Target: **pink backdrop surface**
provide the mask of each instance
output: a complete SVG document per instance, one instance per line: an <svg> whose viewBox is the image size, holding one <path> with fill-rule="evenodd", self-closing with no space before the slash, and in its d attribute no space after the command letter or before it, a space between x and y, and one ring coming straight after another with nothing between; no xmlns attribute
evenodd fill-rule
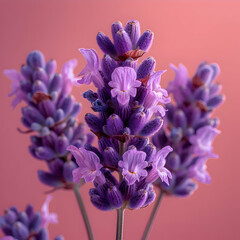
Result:
<svg viewBox="0 0 240 240"><path fill-rule="evenodd" d="M239 75L240 63L239 59L240 53L240 2L227 0L203 1L170 0L166 1L142 0L134 1L108 1L104 0L74 1L53 0L35 1L0 0L0 74L1 78L0 97L1 114L0 121L0 214L11 205L15 205L22 210L27 203L31 203L39 210L45 198L44 194L49 188L43 185L38 181L36 173L38 169L45 169L45 164L32 158L28 152L29 136L18 133L16 127L22 127L20 120L21 115L19 107L13 111L11 107L11 100L6 96L10 91L10 81L2 73L3 69L14 68L18 70L31 50L39 49L45 54L46 59L55 58L58 62L59 72L64 62L72 58L77 58L79 62L75 73L79 73L85 64L85 60L78 51L79 47L94 48L102 55L95 41L95 36L99 30L109 35L111 23L119 20L126 24L127 20L136 19L140 21L142 30L151 29L155 34L155 39L148 56L152 55L157 61L157 70L168 69L162 80L165 86L173 77L173 72L168 68L169 63L177 64L182 63L186 65L191 76L201 61L217 62L221 68L221 74L217 80L223 85L223 92L227 99L222 107L214 113L221 119L220 129L222 133L216 138L214 145L215 152L221 157L208 161L208 168L213 180L210 185L200 184L198 190L190 197L182 199L170 197L164 199L159 213L151 233L150 239L170 240L174 239L197 240L220 240L227 239L240 240L240 209L239 170L240 166L239 155L239 129L240 115L239 100L240 82ZM87 238L74 196L72 191L56 191L50 209L58 213L60 223L49 227L51 239L58 234L63 234L66 240L83 240ZM88 194L89 184L81 189L89 214L95 234L96 239L115 239L116 212L102 212L94 208L90 203ZM153 206L137 211L126 211L124 235L124 239L139 239L151 210ZM82 121L85 113L90 111L88 103L81 97L81 93L89 88L84 86L74 89L73 94L84 105L78 121Z"/></svg>

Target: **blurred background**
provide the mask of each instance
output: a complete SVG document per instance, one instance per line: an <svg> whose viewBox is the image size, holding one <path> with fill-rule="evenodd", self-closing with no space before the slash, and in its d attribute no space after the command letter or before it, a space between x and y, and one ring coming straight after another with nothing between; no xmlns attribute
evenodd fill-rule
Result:
<svg viewBox="0 0 240 240"><path fill-rule="evenodd" d="M220 240L227 239L240 240L240 209L239 170L240 164L238 151L240 140L239 124L240 120L239 95L240 88L238 72L240 68L240 2L231 0L191 0L135 0L123 1L91 0L87 1L73 0L44 0L40 1L24 0L0 0L0 104L1 108L0 121L0 149L1 153L0 168L0 214L11 205L15 205L22 211L27 203L32 203L39 211L45 198L44 193L50 189L39 182L36 174L38 169L45 169L45 164L33 158L28 151L29 135L20 134L16 129L23 128L20 121L21 114L19 105L13 112L11 105L11 100L7 96L10 91L10 80L1 72L5 69L19 69L29 52L36 49L42 51L47 59L54 58L58 63L58 72L67 60L77 58L79 63L75 73L79 73L85 65L85 60L78 51L80 47L96 49L100 56L103 56L96 43L96 34L101 31L110 36L110 28L112 23L119 20L124 24L129 20L136 19L140 21L142 31L149 29L156 33L152 48L146 56L153 56L157 62L157 70L168 69L162 79L163 87L174 77L173 71L168 67L170 63L176 64L183 63L189 70L190 77L194 73L199 63L205 60L209 62L217 62L221 69L221 73L217 81L223 85L222 93L227 97L225 103L213 114L221 119L221 123L219 127L222 133L215 139L214 150L221 157L208 161L208 170L212 177L212 183L208 185L200 184L198 190L191 196L187 198L177 198L169 197L164 199L149 239L170 240L174 239L197 240ZM51 239L58 234L64 235L66 240L82 240L87 239L83 223L72 191L60 190L53 194L54 198L50 206L50 211L59 213L59 224L49 226L50 235ZM86 204L96 239L115 239L116 212L102 212L94 208L89 201L88 190L91 185L85 185L81 190ZM152 206L145 209L133 211L126 210L124 235L124 239L140 239ZM82 110L79 116L79 121L83 121L85 113L91 111L89 103L80 95L89 88L94 89L94 86L74 87L73 94L82 104Z"/></svg>

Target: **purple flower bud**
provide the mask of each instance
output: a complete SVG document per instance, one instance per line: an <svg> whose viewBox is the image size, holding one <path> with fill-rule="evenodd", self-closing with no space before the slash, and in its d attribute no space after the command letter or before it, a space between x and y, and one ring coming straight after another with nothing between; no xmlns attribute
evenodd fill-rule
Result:
<svg viewBox="0 0 240 240"><path fill-rule="evenodd" d="M142 151L144 151L146 153L146 157L145 161L150 162L152 161L152 157L155 155L156 151L156 147L151 143L148 144L144 147Z"/></svg>
<svg viewBox="0 0 240 240"><path fill-rule="evenodd" d="M183 130L180 128L172 128L171 132L170 133L171 140L174 142L177 142L181 140L183 136Z"/></svg>
<svg viewBox="0 0 240 240"><path fill-rule="evenodd" d="M64 111L62 109L58 109L55 114L55 118L54 116L56 122L58 122L64 119L65 115Z"/></svg>
<svg viewBox="0 0 240 240"><path fill-rule="evenodd" d="M103 125L101 120L96 116L92 114L89 113L85 115L85 120L91 130L95 132L101 132L102 130Z"/></svg>
<svg viewBox="0 0 240 240"><path fill-rule="evenodd" d="M32 92L32 83L28 82L21 82L20 85L21 90L26 94L30 94L28 93Z"/></svg>
<svg viewBox="0 0 240 240"><path fill-rule="evenodd" d="M72 111L73 106L75 101L73 96L69 95L71 96L69 96L66 98L65 99L62 104L61 107L61 108L64 112L66 116L70 111Z"/></svg>
<svg viewBox="0 0 240 240"><path fill-rule="evenodd" d="M180 167L181 161L180 157L176 152L172 152L172 154L171 152L167 158L166 165L166 167L171 170L176 170Z"/></svg>
<svg viewBox="0 0 240 240"><path fill-rule="evenodd" d="M59 137L58 138L56 144L56 152L61 155L65 154L66 152L67 145L68 147L69 145L69 141L67 137L63 135Z"/></svg>
<svg viewBox="0 0 240 240"><path fill-rule="evenodd" d="M210 97L212 97L218 94L221 90L222 86L220 84L216 83L215 84L211 84L209 92Z"/></svg>
<svg viewBox="0 0 240 240"><path fill-rule="evenodd" d="M199 121L201 113L201 110L198 108L194 108L196 107L192 108L190 108L187 112L186 110L186 115L188 123L189 126L193 126L194 127Z"/></svg>
<svg viewBox="0 0 240 240"><path fill-rule="evenodd" d="M63 184L62 183L59 178L59 177L56 176L47 172L40 170L38 172L38 177L39 179L42 183L52 187L59 187Z"/></svg>
<svg viewBox="0 0 240 240"><path fill-rule="evenodd" d="M62 88L63 84L63 80L61 75L57 73L56 73L50 83L49 90L50 94L52 92L59 92Z"/></svg>
<svg viewBox="0 0 240 240"><path fill-rule="evenodd" d="M53 118L52 117L48 117L45 121L46 126L51 127L55 124L55 122Z"/></svg>
<svg viewBox="0 0 240 240"><path fill-rule="evenodd" d="M36 122L41 124L42 122L42 125L45 121L45 120L41 113L35 108L30 106L25 106L27 107L22 108L22 113L24 117L29 123Z"/></svg>
<svg viewBox="0 0 240 240"><path fill-rule="evenodd" d="M104 33L100 32L97 35L96 39L99 46L102 51L107 54L112 56L116 56L116 50L112 42L111 41Z"/></svg>
<svg viewBox="0 0 240 240"><path fill-rule="evenodd" d="M35 81L32 87L32 89L33 93L40 92L48 94L47 93L48 91L46 86L42 81L38 80L36 81Z"/></svg>
<svg viewBox="0 0 240 240"><path fill-rule="evenodd" d="M115 35L119 30L123 29L122 23L120 21L116 21L118 22L113 23L111 27L112 35L113 39Z"/></svg>
<svg viewBox="0 0 240 240"><path fill-rule="evenodd" d="M5 225L1 227L2 232L6 235L8 235L12 236L13 235L11 226L9 225L10 226ZM10 240L12 240L11 238Z"/></svg>
<svg viewBox="0 0 240 240"><path fill-rule="evenodd" d="M51 117L54 115L56 108L55 110L55 106L54 102L53 102L49 100L45 100L45 101L40 102L38 106L41 113L46 117Z"/></svg>
<svg viewBox="0 0 240 240"><path fill-rule="evenodd" d="M64 237L62 235L60 235L58 236L53 240L64 240Z"/></svg>
<svg viewBox="0 0 240 240"><path fill-rule="evenodd" d="M152 135L158 131L162 126L163 125L163 121L161 117L158 117L150 121L144 126L142 130L141 130L139 135L142 136L148 136Z"/></svg>
<svg viewBox="0 0 240 240"><path fill-rule="evenodd" d="M36 148L36 149L35 153L38 158L45 160L50 160L54 158L55 156L56 158L56 155L54 151L51 148L47 147L42 147L44 146L40 147Z"/></svg>
<svg viewBox="0 0 240 240"><path fill-rule="evenodd" d="M5 212L5 217L4 217L7 223L12 224L17 220L17 215L14 211L10 210L7 210L6 214Z"/></svg>
<svg viewBox="0 0 240 240"><path fill-rule="evenodd" d="M118 163L120 159L120 156L119 155L114 148L110 147L109 147L105 148L105 149L103 153L104 158L104 162L110 167L118 167Z"/></svg>
<svg viewBox="0 0 240 240"><path fill-rule="evenodd" d="M50 170L53 174L54 175L56 175L60 177L62 176L63 169L63 165L64 163L60 158L59 160L58 158L48 163L48 166Z"/></svg>
<svg viewBox="0 0 240 240"><path fill-rule="evenodd" d="M43 54L39 51L32 51L27 57L27 64L33 68L44 68L45 64L45 60Z"/></svg>
<svg viewBox="0 0 240 240"><path fill-rule="evenodd" d="M21 212L19 215L19 221L21 222L26 226L28 226L30 221L29 222L29 218L27 214L25 213L27 212Z"/></svg>
<svg viewBox="0 0 240 240"><path fill-rule="evenodd" d="M73 182L73 178L72 171L77 168L77 165L72 161L67 161L69 162L65 162L63 168L63 175L64 179L70 182Z"/></svg>
<svg viewBox="0 0 240 240"><path fill-rule="evenodd" d="M130 148L131 150L132 146L133 146L137 148L138 150L142 150L149 142L148 138L138 137L133 137L128 143L128 148Z"/></svg>
<svg viewBox="0 0 240 240"><path fill-rule="evenodd" d="M22 223L20 222L16 222L13 226L12 228L13 236L19 240L23 240L27 239L29 235L29 231L26 226Z"/></svg>
<svg viewBox="0 0 240 240"><path fill-rule="evenodd" d="M139 22L135 20L130 20L132 21L128 21L125 27L125 30L128 34L132 42L133 48L135 48L135 46L140 36L140 26Z"/></svg>
<svg viewBox="0 0 240 240"><path fill-rule="evenodd" d="M45 68L46 72L49 76L52 76L55 72L57 67L57 63L56 61L52 59L53 60L49 60L46 64Z"/></svg>
<svg viewBox="0 0 240 240"><path fill-rule="evenodd" d="M32 72L33 72L31 67L27 65L23 65L20 70L21 70L21 73L26 79L31 80L32 76Z"/></svg>
<svg viewBox="0 0 240 240"><path fill-rule="evenodd" d="M118 56L124 55L126 53L131 50L132 50L132 43L129 36L128 35L125 30L120 30L115 34L114 39L114 44L117 51Z"/></svg>
<svg viewBox="0 0 240 240"><path fill-rule="evenodd" d="M147 77L148 75L152 74L155 68L156 62L154 58L152 57L150 57L146 59L142 62L137 71L137 79L143 79Z"/></svg>
<svg viewBox="0 0 240 240"><path fill-rule="evenodd" d="M107 110L107 106L102 100L98 99L92 103L92 109L96 112L105 112Z"/></svg>
<svg viewBox="0 0 240 240"><path fill-rule="evenodd" d="M136 185L135 184L131 185L127 185L129 184L124 180L120 183L119 190L120 190L125 201L128 201L134 193L136 188Z"/></svg>
<svg viewBox="0 0 240 240"><path fill-rule="evenodd" d="M108 188L107 194L107 198L112 207L118 209L122 206L123 202L123 198L121 193L116 186L112 186L114 187Z"/></svg>
<svg viewBox="0 0 240 240"><path fill-rule="evenodd" d="M96 93L91 90L89 90L87 91L82 94L84 98L85 98L92 103L93 102L97 100L98 98L98 97L97 93Z"/></svg>
<svg viewBox="0 0 240 240"><path fill-rule="evenodd" d="M46 228L42 228L41 230L37 235L37 240L49 240L49 236L48 232Z"/></svg>
<svg viewBox="0 0 240 240"><path fill-rule="evenodd" d="M111 75L115 68L118 66L116 61L108 55L105 55L102 60L101 62L102 70L104 77L109 81L111 79Z"/></svg>
<svg viewBox="0 0 240 240"><path fill-rule="evenodd" d="M106 211L111 209L111 206L109 202L104 198L98 195L91 195L91 201L93 205L97 208L101 210Z"/></svg>
<svg viewBox="0 0 240 240"><path fill-rule="evenodd" d="M143 206L143 205L146 201L148 196L148 194L145 190L141 189L136 192L135 193L130 199L129 202L129 207L133 209L138 209Z"/></svg>
<svg viewBox="0 0 240 240"><path fill-rule="evenodd" d="M212 98L207 101L207 106L210 108L215 108L220 105L223 101L224 99L223 95L218 95Z"/></svg>
<svg viewBox="0 0 240 240"><path fill-rule="evenodd" d="M177 110L174 114L173 119L173 123L174 127L179 128L177 127L185 129L187 126L187 120L185 115L183 111L181 110Z"/></svg>
<svg viewBox="0 0 240 240"><path fill-rule="evenodd" d="M47 74L43 68L39 68L33 72L33 81L41 81L45 83L48 83L49 78Z"/></svg>
<svg viewBox="0 0 240 240"><path fill-rule="evenodd" d="M28 204L25 211L29 219L33 219L32 218L34 214L34 209L32 205L30 204Z"/></svg>
<svg viewBox="0 0 240 240"><path fill-rule="evenodd" d="M128 127L130 128L131 132L132 135L137 134L143 127L146 122L146 114L143 112L136 112L138 113L133 113L130 118L128 122Z"/></svg>
<svg viewBox="0 0 240 240"><path fill-rule="evenodd" d="M148 30L144 32L139 39L136 46L140 48L138 49L140 49L146 52L147 51L148 51L152 44L153 38L153 34L154 36L153 32L152 32Z"/></svg>
<svg viewBox="0 0 240 240"><path fill-rule="evenodd" d="M174 189L173 194L180 197L185 197L191 195L197 187L197 184L193 181L191 179L187 179L183 181Z"/></svg>
<svg viewBox="0 0 240 240"><path fill-rule="evenodd" d="M206 86L202 86L200 87L195 91L194 96L195 100L206 101L208 99L209 95L209 88L206 87Z"/></svg>
<svg viewBox="0 0 240 240"><path fill-rule="evenodd" d="M110 136L115 135L119 135L123 134L124 127L123 123L121 119L118 115L114 114L113 114L107 119L105 128L104 129L105 133Z"/></svg>

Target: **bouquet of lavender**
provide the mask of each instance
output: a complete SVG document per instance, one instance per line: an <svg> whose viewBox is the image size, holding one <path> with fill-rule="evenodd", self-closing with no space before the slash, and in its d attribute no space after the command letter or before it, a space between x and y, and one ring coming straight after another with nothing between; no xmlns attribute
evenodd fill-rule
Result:
<svg viewBox="0 0 240 240"><path fill-rule="evenodd" d="M61 75L55 73L56 61L50 61L45 64L43 55L36 51L29 54L26 65L21 68L21 73L11 70L6 70L5 74L13 80L13 89L11 95L16 95L13 105L23 100L28 104L22 108L23 117L22 122L28 128L27 132L37 132L31 138L30 151L34 157L45 161L49 168L49 172L39 171L38 175L41 182L57 189L61 188L74 190L85 222L89 239L94 239L86 212L78 188L84 183L93 182L94 187L89 190L90 200L95 207L104 211L117 209L116 239L122 239L124 213L126 209L138 209L146 207L154 201L156 196L154 185L161 190L143 236L146 239L163 195L188 196L196 187L193 178L201 182L210 183L210 177L206 170L205 160L217 156L212 151L212 140L220 132L216 129L217 121L210 118L210 113L222 102L223 98L219 93L220 89L219 85L213 82L219 71L216 64L201 64L193 78L188 78L186 68L180 64L180 70L173 66L176 73L176 79L169 83L167 90L163 89L160 84L162 75L166 70L159 71L155 70L156 61L151 57L145 59L138 65L138 60L150 49L153 39L153 33L148 30L141 34L139 21L129 21L124 28L120 22L112 24L112 40L101 32L97 33L97 42L104 55L100 61L95 49L79 49L88 63L80 73L78 78L74 77L73 70L76 64L76 60L72 60L65 64ZM93 139L92 134L86 132L84 125L76 123L76 117L80 110L80 106L69 93L73 84L78 85L91 83L95 85L97 92L89 90L83 93L83 97L90 101L93 110L96 114L89 113L85 114L85 120L92 133L96 135L98 142L98 147L92 145ZM170 103L168 92L173 95L175 103ZM24 236L20 239L31 239Z"/></svg>

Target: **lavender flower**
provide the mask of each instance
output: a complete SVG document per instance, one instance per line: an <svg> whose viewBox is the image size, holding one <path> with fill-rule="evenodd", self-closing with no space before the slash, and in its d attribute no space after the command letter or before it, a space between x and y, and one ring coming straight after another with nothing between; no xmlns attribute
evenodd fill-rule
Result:
<svg viewBox="0 0 240 240"><path fill-rule="evenodd" d="M48 207L49 201L53 198L50 196L48 196L42 208L42 213L34 211L32 205L28 205L24 211L20 212L17 208L13 206L9 208L9 209L5 211L5 216L3 217L0 216L0 226L5 236L2 240L26 240L30 239L43 240L47 240L49 239L47 227L48 223L56 223L58 222L56 213L49 213ZM59 236L54 239L57 240L61 240L65 239L61 236Z"/></svg>
<svg viewBox="0 0 240 240"><path fill-rule="evenodd" d="M15 70L5 70L4 72L13 82L10 96L16 95L12 103L14 107L23 100L26 105L22 109L22 122L27 129L26 131L19 130L25 133L35 133L31 138L31 143L29 150L34 157L40 160L44 160L48 164L49 172L40 170L38 174L40 181L50 186L57 188L73 188L72 170L77 168L75 160L69 158L69 153L66 149L70 144L80 147L92 141L92 137L86 133L85 125L76 123L76 116L80 111L81 107L70 94L73 85L76 81L73 71L77 63L76 59L71 60L64 64L61 74L56 73L56 60L51 60L46 63L43 54L38 51L33 51L28 55L26 65L21 66L21 72L19 73Z"/></svg>
<svg viewBox="0 0 240 240"><path fill-rule="evenodd" d="M77 184L83 178L86 182L93 181L95 187L89 190L92 204L101 210L106 210L126 208L135 209L147 206L154 201L155 195L152 184L160 175L166 183L172 174L165 168L165 158L168 152L161 151L157 153L155 148L148 139L162 127L165 110L161 104L169 101L167 91L161 88L160 84L161 76L164 71L154 72L155 62L153 58L146 59L138 67L137 60L149 49L154 35L149 30L140 35L140 24L136 21L129 21L124 29L121 23L117 22L112 25L113 43L104 33L98 33L97 42L105 54L101 62L93 49L80 49L86 59L87 65L80 74L82 78L76 82L81 84L93 82L97 89L97 93L90 90L82 95L91 102L92 108L98 115L89 113L85 115L85 120L91 130L98 138L99 149L87 143L84 148L68 147L75 158L79 167L73 171L74 180ZM120 175L119 180L115 179L114 171ZM154 175L151 179L148 174Z"/></svg>
<svg viewBox="0 0 240 240"><path fill-rule="evenodd" d="M167 118L163 129L153 136L153 142L159 149L170 144L173 148L173 152L167 157L166 168L172 172L172 178L168 187L160 181L155 182L165 193L179 196L188 196L197 188L197 184L192 180L194 179L203 183L211 183L211 178L206 169L206 161L210 158L215 158L218 156L213 153L212 143L216 135L220 133L216 128L217 124L217 119L211 119L210 113L223 101L223 96L219 94L221 88L219 84L213 82L219 71L218 65L214 64L201 63L198 68L194 76L190 79L187 75L187 70L182 64L178 68L171 66L176 74L174 81L170 82L167 89L174 96L175 104L167 104L166 107L168 110L166 114Z"/></svg>

